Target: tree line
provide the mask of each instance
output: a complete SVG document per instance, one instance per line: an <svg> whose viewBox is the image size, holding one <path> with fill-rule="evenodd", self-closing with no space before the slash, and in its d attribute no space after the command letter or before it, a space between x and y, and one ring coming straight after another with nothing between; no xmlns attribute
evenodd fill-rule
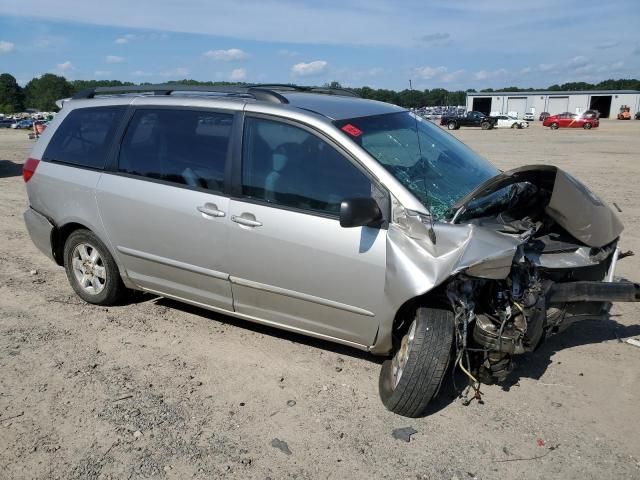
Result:
<svg viewBox="0 0 640 480"><path fill-rule="evenodd" d="M32 79L22 88L11 74L4 73L0 75L0 112L9 114L23 111L29 107L42 111L57 111L55 100L68 97L83 89L104 86L134 86L134 83L115 80L68 80L61 76L49 73ZM386 89L376 89L365 86L351 89L362 97L396 104L407 108L444 105L464 105L467 93L477 91L473 89L452 91L441 88L421 90L405 89L401 91ZM640 79L611 79L594 84L583 82L571 82L560 85L554 84L545 89L510 87L498 89L483 89L478 92L502 92L506 91L525 92L539 90L563 91L604 90L640 90ZM166 83L209 86L248 85L244 83L218 82L204 82L185 79ZM341 88L340 82L332 82L322 86L334 88ZM145 85L150 83L140 83Z"/></svg>

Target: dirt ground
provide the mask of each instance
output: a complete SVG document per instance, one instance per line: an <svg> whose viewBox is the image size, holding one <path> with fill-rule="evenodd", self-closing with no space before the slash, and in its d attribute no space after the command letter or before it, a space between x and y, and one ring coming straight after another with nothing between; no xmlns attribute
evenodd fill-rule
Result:
<svg viewBox="0 0 640 480"><path fill-rule="evenodd" d="M640 349L618 340L640 335L640 303L615 306L611 322L583 322L550 339L536 354L522 357L508 387L483 386L484 404L465 405L445 391L429 416L421 419L406 419L385 411L377 395L379 359L350 349L251 324L148 295L122 307L102 308L83 304L73 293L62 270L37 251L30 241L20 215L28 204L20 170L32 143L23 131L0 130L0 479L235 478L239 479L374 478L433 479L560 478L567 479L640 478ZM547 130L537 123L527 130L460 130L454 134L504 169L525 164L553 163L578 176L610 203L617 202L626 227L621 247L640 252L640 121L603 121L599 130ZM640 256L621 260L617 274L640 280ZM393 429L410 426L417 431L408 443L393 438ZM279 450L276 439L289 445Z"/></svg>

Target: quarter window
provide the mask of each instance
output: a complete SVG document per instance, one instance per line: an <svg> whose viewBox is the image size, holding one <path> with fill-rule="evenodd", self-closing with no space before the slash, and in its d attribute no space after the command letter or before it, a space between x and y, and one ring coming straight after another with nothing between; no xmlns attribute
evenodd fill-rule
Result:
<svg viewBox="0 0 640 480"><path fill-rule="evenodd" d="M222 191L224 184L224 173L233 120L233 114L192 110L164 109L139 109L134 115L129 125L121 146L118 165L119 171L135 175L216 191Z"/></svg>
<svg viewBox="0 0 640 480"><path fill-rule="evenodd" d="M372 182L353 164L333 147L307 130L276 121L248 117L245 122L243 154L242 187L245 196L284 206L330 214L338 214L343 199L354 197L370 197L372 193Z"/></svg>
<svg viewBox="0 0 640 480"><path fill-rule="evenodd" d="M56 131L47 147L43 157L44 161L53 161L93 168L103 169L105 164L112 138L126 107L93 107L75 109L68 114Z"/></svg>

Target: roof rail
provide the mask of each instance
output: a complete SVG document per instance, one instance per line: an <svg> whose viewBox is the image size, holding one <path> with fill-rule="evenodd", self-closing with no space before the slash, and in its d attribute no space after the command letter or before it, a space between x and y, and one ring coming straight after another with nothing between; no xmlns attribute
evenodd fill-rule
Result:
<svg viewBox="0 0 640 480"><path fill-rule="evenodd" d="M75 94L71 99L89 99L93 98L97 95L104 95L134 93L150 93L154 95L170 95L175 92L196 92L220 94L235 96L247 96L266 102L286 104L288 101L285 97L272 90L255 86L210 86L170 84L159 84L155 85L142 85L107 87L99 87L84 89Z"/></svg>
<svg viewBox="0 0 640 480"><path fill-rule="evenodd" d="M302 86L287 84L257 84L252 87L268 89L275 91L290 91L314 93L333 95L337 95L361 98L357 93L352 90L343 88Z"/></svg>
<svg viewBox="0 0 640 480"><path fill-rule="evenodd" d="M170 95L175 92L196 92L251 97L257 100L273 103L288 104L288 100L278 92L288 91L359 97L356 93L350 90L339 88L301 86L285 84L260 84L244 86L215 86L168 84L158 84L154 85L141 85L106 87L97 87L80 90L71 99L90 99L98 95L104 95L134 93L147 93L155 95Z"/></svg>

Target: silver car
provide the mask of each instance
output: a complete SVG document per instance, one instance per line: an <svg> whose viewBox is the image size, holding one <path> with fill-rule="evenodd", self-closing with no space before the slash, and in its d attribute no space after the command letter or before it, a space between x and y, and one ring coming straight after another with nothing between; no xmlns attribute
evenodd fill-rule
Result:
<svg viewBox="0 0 640 480"><path fill-rule="evenodd" d="M563 170L550 166L527 166L503 173L437 126L395 105L361 99L346 91L285 86L204 87L158 86L89 89L68 100L34 147L23 169L30 205L23 217L35 245L64 269L77 295L91 304L110 305L121 301L127 289L145 291L244 319L340 343L388 357L381 368L380 393L385 407L404 416L420 416L438 391L448 368L460 368L476 391L480 381L503 380L510 371L512 356L534 350L544 337L564 329L572 320L605 316L612 301L639 301L639 285L614 279L621 225L614 212L585 186Z"/></svg>

